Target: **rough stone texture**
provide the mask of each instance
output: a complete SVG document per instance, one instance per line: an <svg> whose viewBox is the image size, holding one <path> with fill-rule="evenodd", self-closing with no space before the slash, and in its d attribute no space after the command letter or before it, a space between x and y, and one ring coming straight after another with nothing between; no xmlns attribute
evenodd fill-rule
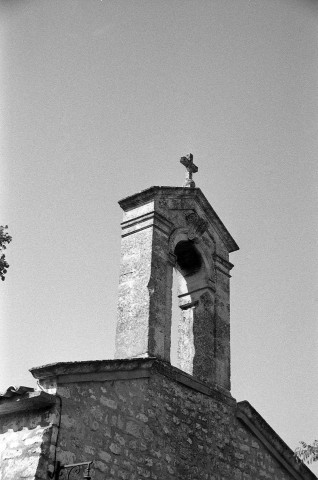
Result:
<svg viewBox="0 0 318 480"><path fill-rule="evenodd" d="M191 377L162 362L148 360L149 377L122 380L100 381L80 381L80 377L68 376L69 382L64 380L62 375L41 380L42 385L52 386L62 398L62 410L57 457L62 463L68 463L94 460L93 479L98 480L113 479L141 480L148 478L154 480L259 480L264 479L279 480L312 479L316 478L304 467L296 463L290 450L272 431L271 436L282 444L282 455L276 459L268 448L237 415L237 404L233 398L215 389L192 383ZM278 459L283 457L289 459L294 465L289 472ZM263 421L261 435L273 441L266 433L267 424ZM252 420L253 413L245 406L242 411ZM55 370L62 373L63 363ZM207 388L206 394L196 388ZM70 372L75 372L76 365L70 367ZM68 369L66 365L65 376Z"/></svg>
<svg viewBox="0 0 318 480"><path fill-rule="evenodd" d="M116 340L116 358L126 358L154 356L170 362L172 290L173 267L178 273L178 289L180 312L178 348L178 366L186 372L211 383L216 383L230 390L230 338L229 315L229 272L232 266L228 261L229 253L238 247L199 189L194 188L164 187L154 187L121 201L120 204L124 211L122 228L121 269L120 275L117 331Z"/></svg>
<svg viewBox="0 0 318 480"><path fill-rule="evenodd" d="M54 444L56 433L56 416L52 409L47 410L38 410L27 412L22 412L4 415L0 419L0 476L1 480L15 480L19 479L32 480L48 480L48 471L54 459L53 454Z"/></svg>
<svg viewBox="0 0 318 480"><path fill-rule="evenodd" d="M304 465L297 464L291 450L247 402L236 403L230 394L230 341L229 272L233 266L229 261L229 253L238 247L200 190L195 188L153 187L120 202L124 212L116 346L116 360L60 363L32 369L33 376L38 379L44 392L25 388L8 389L0 402L0 429L1 480L42 480L54 477L55 459L63 464L94 461L93 480L312 480L316 478ZM177 271L180 314L178 348L179 369L170 366L172 287L173 267Z"/></svg>
<svg viewBox="0 0 318 480"><path fill-rule="evenodd" d="M141 480L147 478L154 480L263 480L312 480L316 478L305 466L296 463L293 453L247 402L236 403L227 390L202 382L162 361L147 358L143 359L63 363L32 369L32 373L50 395L57 394L59 401L50 408L4 415L0 417L1 480L47 480L53 472L55 455L62 465L93 460L92 480Z"/></svg>

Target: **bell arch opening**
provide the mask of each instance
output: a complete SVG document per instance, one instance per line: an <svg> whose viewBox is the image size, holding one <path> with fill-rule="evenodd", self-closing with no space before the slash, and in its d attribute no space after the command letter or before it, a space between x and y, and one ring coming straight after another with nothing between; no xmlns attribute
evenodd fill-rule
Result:
<svg viewBox="0 0 318 480"><path fill-rule="evenodd" d="M189 241L181 241L176 245L174 253L176 257L176 262L178 267L180 271L184 276L188 276L193 275L199 271L202 265L202 260L201 256L195 246L193 241L187 240Z"/></svg>
<svg viewBox="0 0 318 480"><path fill-rule="evenodd" d="M205 263L201 253L197 247L194 241L181 239L176 245L174 249L175 263L173 270L172 295L171 337L171 350L170 352L171 364L179 368L188 373L193 374L193 361L195 354L194 323L194 311L198 303L200 292L206 285L207 273Z"/></svg>

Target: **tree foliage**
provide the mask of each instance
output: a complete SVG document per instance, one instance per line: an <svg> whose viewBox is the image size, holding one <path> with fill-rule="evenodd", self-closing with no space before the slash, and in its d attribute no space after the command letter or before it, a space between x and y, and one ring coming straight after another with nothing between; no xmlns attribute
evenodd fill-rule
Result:
<svg viewBox="0 0 318 480"><path fill-rule="evenodd" d="M306 444L306 443L302 441L300 442L300 446L296 448L295 453L295 455L299 460L304 462L310 464L313 462L318 461L318 440L316 440L311 444Z"/></svg>
<svg viewBox="0 0 318 480"><path fill-rule="evenodd" d="M9 244L12 240L12 238L6 231L8 227L7 225L5 226L0 226L0 276L2 281L6 280L5 279L5 275L9 266L5 258L5 254L2 252L7 248L7 244Z"/></svg>

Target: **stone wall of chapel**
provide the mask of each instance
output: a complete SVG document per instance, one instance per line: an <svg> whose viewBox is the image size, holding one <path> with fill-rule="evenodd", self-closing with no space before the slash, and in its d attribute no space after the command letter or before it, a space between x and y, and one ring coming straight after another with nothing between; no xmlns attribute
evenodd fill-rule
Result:
<svg viewBox="0 0 318 480"><path fill-rule="evenodd" d="M94 480L140 480L144 479L159 480L289 480L293 478L271 455L263 445L235 416L235 401L220 402L207 395L195 391L156 372L149 378L100 382L74 383L58 387L57 393L62 397L62 417L57 458L63 463L67 463L94 460L95 467Z"/></svg>
<svg viewBox="0 0 318 480"><path fill-rule="evenodd" d="M54 459L54 452L51 447L55 443L57 430L55 426L56 421L56 417L53 410L35 410L35 411L16 413L1 416L0 423L0 479L5 480L48 480L48 471L52 454Z"/></svg>

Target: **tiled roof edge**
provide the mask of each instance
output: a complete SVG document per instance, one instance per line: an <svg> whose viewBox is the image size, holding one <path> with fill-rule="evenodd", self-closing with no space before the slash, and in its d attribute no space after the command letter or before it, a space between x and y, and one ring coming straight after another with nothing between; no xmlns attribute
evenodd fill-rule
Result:
<svg viewBox="0 0 318 480"><path fill-rule="evenodd" d="M29 389L29 391L19 394L15 394L10 397L0 396L0 416L18 412L37 410L47 408L53 406L56 402L56 396L52 395L40 390Z"/></svg>
<svg viewBox="0 0 318 480"><path fill-rule="evenodd" d="M30 387L22 386L9 386L6 391L0 393L0 400L3 398L9 398L15 396L20 396L28 392L34 391L34 388Z"/></svg>

